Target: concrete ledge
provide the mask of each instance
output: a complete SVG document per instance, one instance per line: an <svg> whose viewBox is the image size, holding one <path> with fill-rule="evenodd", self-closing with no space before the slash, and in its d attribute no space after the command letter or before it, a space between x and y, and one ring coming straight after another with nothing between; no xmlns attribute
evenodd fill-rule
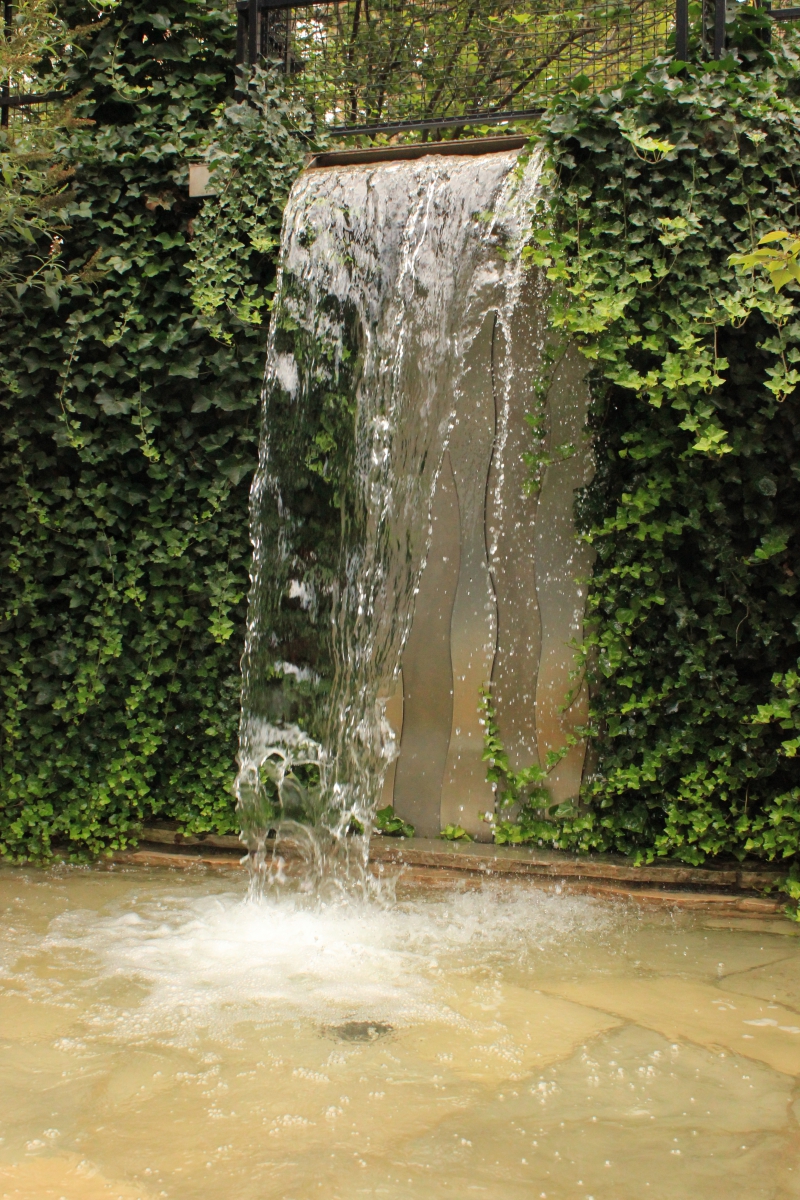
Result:
<svg viewBox="0 0 800 1200"><path fill-rule="evenodd" d="M729 864L693 867L666 861L636 868L622 856L600 855L585 857L537 847L500 846L416 838L400 839L375 836L370 843L370 865L375 875L396 874L402 887L479 887L488 877L499 883L526 884L553 890L633 901L640 905L711 911L723 916L769 916L782 913L785 903L784 897L758 894L779 884L786 872L760 863ZM114 854L114 863L178 868L207 867L223 869L238 868L246 863L245 848L235 835L186 837L164 826L144 828L139 848ZM281 846L290 874L294 856L290 842Z"/></svg>

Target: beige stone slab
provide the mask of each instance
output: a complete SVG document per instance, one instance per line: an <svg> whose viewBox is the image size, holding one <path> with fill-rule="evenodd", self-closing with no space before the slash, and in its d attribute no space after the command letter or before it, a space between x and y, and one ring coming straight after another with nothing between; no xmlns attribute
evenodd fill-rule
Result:
<svg viewBox="0 0 800 1200"><path fill-rule="evenodd" d="M143 842L177 845L220 848L236 851L244 855L246 849L238 835L216 835L212 834L186 835L173 830L155 826L147 826L142 829L140 837Z"/></svg>
<svg viewBox="0 0 800 1200"><path fill-rule="evenodd" d="M567 878L572 876L623 881L638 884L680 885L715 888L728 887L748 891L774 887L785 875L785 870L764 864L753 866L707 865L700 868L664 861L637 867L621 856L604 854L581 856L533 846L517 847L482 844L446 843L437 838L394 839L376 836L371 841L370 856L375 863L389 861L417 866L445 866L467 871L478 870L495 873L535 873ZM141 840L144 844L224 849L243 854L244 849L238 837L210 835L190 836L153 826L142 829Z"/></svg>
<svg viewBox="0 0 800 1200"><path fill-rule="evenodd" d="M560 878L554 869L539 871L517 863L513 870L496 870L466 857L469 870L458 856L445 851L442 855L418 854L405 856L397 847L386 849L384 844L379 851L371 852L371 870L377 874L401 871L400 887L455 888L480 888L488 877L494 884L562 888L566 892L591 895L612 900L632 901L644 908L663 908L715 913L730 919L741 917L768 918L782 914L784 902L765 897L698 891L679 891L632 886L603 878L598 869L587 870L587 877ZM197 852L194 848L181 851L142 846L138 850L115 852L112 861L118 865L196 869L204 866L219 869L242 868L245 861L242 855ZM288 856L285 868L288 874L292 873L292 858ZM381 839L373 839L373 845L381 846Z"/></svg>
<svg viewBox="0 0 800 1200"><path fill-rule="evenodd" d="M782 912L784 905L780 902L767 898L749 895L739 895L707 890L668 890L660 888L644 888L598 880L578 880L563 883L563 891L631 902L644 909L670 909L701 913L712 912L729 917L749 916L770 917Z"/></svg>
<svg viewBox="0 0 800 1200"><path fill-rule="evenodd" d="M491 879L492 887L517 889L527 887L567 894L586 895L611 901L631 902L642 908L652 910L662 909L701 913L713 913L731 919L751 915L771 917L780 909L775 902L757 897L728 895L708 892L644 890L602 881L590 880L575 880L563 884L551 878L528 875L499 875ZM401 894L414 889L441 889L474 890L484 886L486 878L480 871L465 871L455 869L405 866L397 878ZM386 863L371 863L371 870L376 874L392 873L392 866Z"/></svg>
<svg viewBox="0 0 800 1200"><path fill-rule="evenodd" d="M18 1041L46 1039L62 1035L74 1026L79 1016L73 1009L40 1002L20 994L0 994L0 1039Z"/></svg>
<svg viewBox="0 0 800 1200"><path fill-rule="evenodd" d="M572 343L557 358L549 377L546 408L551 459L542 476L532 543L536 577L536 592L541 620L541 649L536 683L535 716L539 762L545 762L547 754L570 744L568 738L587 722L589 698L586 682L575 691L575 644L582 641L586 591L580 581L590 576L594 555L593 547L578 535L575 526L575 494L591 480L595 467L591 436L587 436L586 425L590 396L586 380L589 363ZM544 785L552 804L578 797L587 745L581 738L549 773ZM576 450L565 455L552 454L552 447L570 445Z"/></svg>
<svg viewBox="0 0 800 1200"><path fill-rule="evenodd" d="M402 655L403 701L403 728L394 786L394 807L397 814L427 836L435 838L441 828L440 807L442 784L446 765L453 710L453 679L450 635L451 619L459 577L460 555L458 496L449 453L445 451L430 512L431 542L415 601L412 627Z"/></svg>
<svg viewBox="0 0 800 1200"><path fill-rule="evenodd" d="M703 920L702 927L708 929L727 930L733 932L744 932L776 935L786 938L795 938L800 937L800 924L781 918L753 918L743 917L721 918L711 917Z"/></svg>
<svg viewBox="0 0 800 1200"><path fill-rule="evenodd" d="M489 469L495 445L495 408L493 358L497 318L494 311L487 316L467 352L459 381L456 414L450 433L449 448L458 501L460 535L460 567L450 626L453 698L447 761L442 786L439 830L450 824L461 825L477 841L491 842L493 834L481 815L494 809L495 797L488 781L484 757L484 731L478 699L481 689L491 680L497 642L498 604L487 555L486 507Z"/></svg>
<svg viewBox="0 0 800 1200"><path fill-rule="evenodd" d="M756 867L744 867L738 871L737 886L745 890L774 890L785 879L788 872L786 868L777 868L764 865Z"/></svg>
<svg viewBox="0 0 800 1200"><path fill-rule="evenodd" d="M533 544L539 498L534 489L526 487L530 469L526 460L533 444L531 428L526 417L532 414L544 416L544 399L536 388L542 377L547 332L546 293L537 272L526 272L518 304L496 324L493 355L497 432L487 488L485 524L497 605L501 615L492 678L494 706L510 765L515 771L538 761L535 710L537 675L541 649L541 620L536 590L536 564ZM526 553L520 553L520 530L526 530ZM502 385L504 380L513 380L513 389Z"/></svg>
<svg viewBox="0 0 800 1200"><path fill-rule="evenodd" d="M729 991L763 1000L770 1004L776 1003L794 1010L796 1022L800 1007L800 953L796 953L777 962L726 976L722 986ZM771 1009L766 1013L771 1016Z"/></svg>
<svg viewBox="0 0 800 1200"><path fill-rule="evenodd" d="M371 843L370 854L374 860L391 860L411 865L446 866L466 870L482 870L495 873L524 873L533 871L559 878L577 877L616 880L637 884L686 885L717 888L737 886L739 872L735 867L710 867L695 868L682 864L662 862L637 867L624 857L604 854L583 856L532 846L500 846L463 843L450 843L434 838L393 839L375 837Z"/></svg>
<svg viewBox="0 0 800 1200"><path fill-rule="evenodd" d="M454 1030L426 1027L405 1031L403 1039L417 1056L427 1061L438 1061L461 1078L495 1086L507 1079L520 1079L543 1067L566 1059L588 1041L620 1024L617 1018L593 1008L517 986L504 983L483 988L466 985L462 992L447 997L450 1007L460 1020Z"/></svg>
<svg viewBox="0 0 800 1200"><path fill-rule="evenodd" d="M563 984L553 989L561 997L596 1008L658 1032L669 1040L693 1042L711 1049L726 1050L763 1063L782 1073L795 1076L800 1074L800 1021L796 1012L780 1006L770 1006L745 996L733 996L717 987L677 978L644 979L614 977Z"/></svg>
<svg viewBox="0 0 800 1200"><path fill-rule="evenodd" d="M481 1194L499 1200L539 1200L542 1190L550 1200L712 1200L787 1200L798 1195L800 1157L796 1128L789 1114L794 1081L764 1066L728 1055L722 1056L690 1044L677 1047L652 1031L629 1024L602 1036L564 1062L523 1083L502 1087L483 1104L440 1124L408 1157L448 1164L441 1192L433 1186L410 1194L432 1200ZM463 1138L472 1148L458 1155Z"/></svg>
<svg viewBox="0 0 800 1200"><path fill-rule="evenodd" d="M61 1154L51 1157L36 1157L28 1161L9 1163L0 1162L0 1200L148 1200L152 1194L141 1187L106 1178L90 1161L73 1154Z"/></svg>
<svg viewBox="0 0 800 1200"><path fill-rule="evenodd" d="M730 884L729 872L709 870L702 874L703 888L681 868L678 872L689 890L671 890L653 885L643 876L632 878L634 869L598 860L574 860L565 863L539 859L534 852L469 844L455 846L432 839L373 839L370 853L372 873L400 872L401 887L477 888L488 878L495 884L531 885L635 903L641 907L713 913L725 921L750 918L758 920L780 919L784 909L784 900L771 897L710 890ZM112 861L119 865L182 868L212 867L216 869L242 868L246 860L241 854L204 852L198 848L142 845L138 850L116 852ZM676 874L671 868L664 868L661 883ZM286 868L291 875L293 858L289 847ZM507 849L509 855L497 855Z"/></svg>
<svg viewBox="0 0 800 1200"><path fill-rule="evenodd" d="M697 927L696 919L686 916L680 925L671 913L651 916L650 920L630 919L611 936L571 947L569 956L559 953L538 957L535 968L536 986L548 990L550 979L573 980L581 975L590 980L629 974L632 978L659 976L692 979L705 985L716 986L724 976L735 975L781 961L793 948L793 942L777 937L732 936L730 931Z"/></svg>
<svg viewBox="0 0 800 1200"><path fill-rule="evenodd" d="M239 868L241 864L241 858L220 854L182 853L144 849L134 851L116 852L113 857L113 862L122 865L150 866L189 869L196 867L211 867L220 869Z"/></svg>

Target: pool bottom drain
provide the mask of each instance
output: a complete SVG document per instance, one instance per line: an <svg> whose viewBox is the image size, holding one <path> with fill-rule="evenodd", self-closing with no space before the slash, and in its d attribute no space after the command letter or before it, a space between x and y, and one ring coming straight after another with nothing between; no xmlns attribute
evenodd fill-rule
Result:
<svg viewBox="0 0 800 1200"><path fill-rule="evenodd" d="M394 1032L392 1025L384 1022L350 1021L334 1026L325 1026L322 1031L324 1035L340 1042L357 1043L371 1043Z"/></svg>

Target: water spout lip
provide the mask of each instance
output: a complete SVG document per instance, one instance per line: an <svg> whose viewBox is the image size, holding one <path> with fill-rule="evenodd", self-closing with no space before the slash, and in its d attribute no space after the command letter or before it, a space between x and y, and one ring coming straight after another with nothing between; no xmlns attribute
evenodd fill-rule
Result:
<svg viewBox="0 0 800 1200"><path fill-rule="evenodd" d="M467 155L479 155L520 150L528 143L530 137L523 135L505 135L498 136L432 143L424 143L387 147L383 146L322 152L313 156L307 161L305 169L309 170L337 166L356 165L396 161L406 161L433 155L458 156Z"/></svg>

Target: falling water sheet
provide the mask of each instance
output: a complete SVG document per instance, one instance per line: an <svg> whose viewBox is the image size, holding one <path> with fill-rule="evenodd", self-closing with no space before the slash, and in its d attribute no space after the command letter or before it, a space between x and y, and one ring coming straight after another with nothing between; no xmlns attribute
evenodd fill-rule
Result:
<svg viewBox="0 0 800 1200"><path fill-rule="evenodd" d="M536 157L520 168L514 153L468 158L433 157L417 161L306 172L294 187L287 209L266 373L261 458L253 488L252 525L255 559L244 664L243 714L237 794L251 850L264 845L264 835L279 815L327 827L335 836L358 827L369 829L384 773L398 749L384 710L408 635L430 539L432 497L450 439L469 354L490 313L501 329L509 327L525 276L519 255L540 169ZM514 366L510 358L501 384L501 414L507 413ZM543 343L542 328L530 334Z"/></svg>

